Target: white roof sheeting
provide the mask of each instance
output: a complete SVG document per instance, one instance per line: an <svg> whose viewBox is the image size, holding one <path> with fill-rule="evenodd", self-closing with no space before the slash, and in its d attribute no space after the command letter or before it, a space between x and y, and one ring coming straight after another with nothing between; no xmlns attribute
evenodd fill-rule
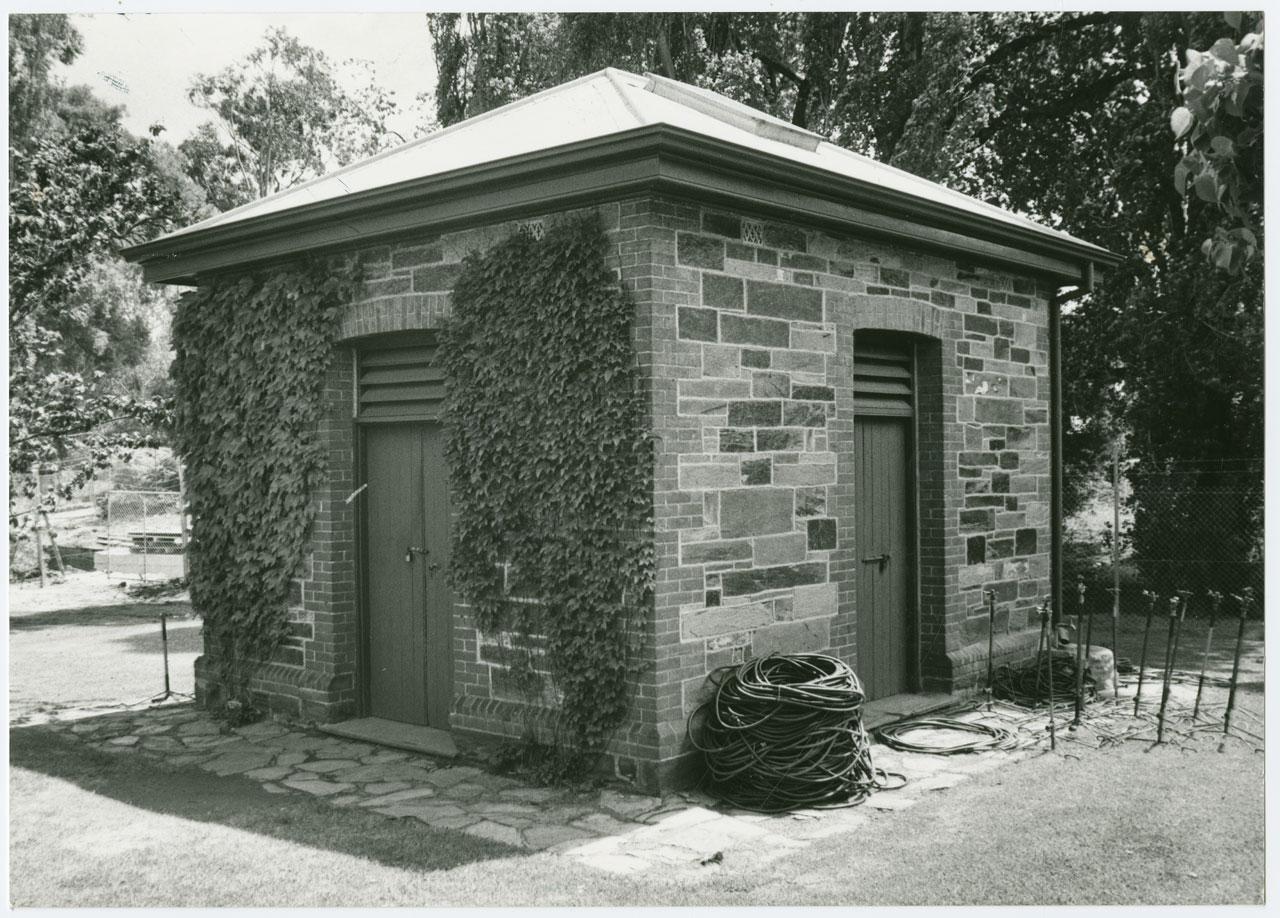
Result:
<svg viewBox="0 0 1280 918"><path fill-rule="evenodd" d="M308 182L226 212L168 235L165 239L236 224L264 216L495 161L653 125L668 125L785 159L962 212L1092 248L1091 244L825 141L820 136L710 91L650 74L640 75L608 68L472 118Z"/></svg>

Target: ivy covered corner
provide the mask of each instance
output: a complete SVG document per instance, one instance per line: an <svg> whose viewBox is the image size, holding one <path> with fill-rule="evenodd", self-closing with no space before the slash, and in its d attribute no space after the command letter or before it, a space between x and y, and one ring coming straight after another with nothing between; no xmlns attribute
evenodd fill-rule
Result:
<svg viewBox="0 0 1280 918"><path fill-rule="evenodd" d="M694 777L696 757L684 727L720 667L775 651L831 653L855 667L870 698L972 689L986 666L990 604L994 604L996 663L1031 656L1039 633L1035 610L1055 586L1057 314L1060 290L1084 291L1116 258L1105 250L836 147L822 138L705 90L658 77L605 69L128 251L154 282L190 285L174 324L178 446L190 470L192 599L206 624L196 683L202 704L265 708L283 717L326 724L367 720L462 735L539 739L587 755L644 789L678 785Z"/></svg>

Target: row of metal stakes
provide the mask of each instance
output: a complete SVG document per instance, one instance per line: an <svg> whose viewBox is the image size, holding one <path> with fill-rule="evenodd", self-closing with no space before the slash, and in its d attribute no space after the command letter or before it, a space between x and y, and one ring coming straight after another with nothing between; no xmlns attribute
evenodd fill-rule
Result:
<svg viewBox="0 0 1280 918"><path fill-rule="evenodd" d="M1190 591L1182 590L1169 598L1169 623L1166 644L1161 700L1157 722L1157 744L1163 742L1166 709L1170 693L1171 676L1176 666L1181 627L1185 620ZM1229 735L1231 718L1234 710L1247 617L1255 602L1253 588L1245 588L1238 594L1231 594L1230 598L1235 602L1238 615L1238 626L1227 706L1224 715L1223 736ZM1193 721L1198 718L1216 621L1220 614L1224 595L1217 591L1208 591L1206 595L1210 603L1208 627L1192 716ZM1140 707L1151 627L1159 597L1154 592L1144 591L1147 608L1134 709L1135 717ZM1219 752L1223 749L1225 739L1219 746Z"/></svg>
<svg viewBox="0 0 1280 918"><path fill-rule="evenodd" d="M1161 699L1157 720L1157 745L1163 743L1166 713L1178 654L1180 635L1191 591L1179 590L1169 598L1169 621L1163 671ZM1083 643L1077 634L1076 644L1073 729L1080 725L1084 701L1084 670L1092 645L1093 614L1085 610L1085 585L1082 579L1077 585L1079 609L1077 628L1081 619L1086 621ZM1229 594L1236 604L1239 621L1228 700L1223 723L1223 739L1218 748L1223 750L1234 710L1247 616L1255 602L1253 588L1244 588L1240 594ZM1050 632L1051 597L1045 596L1039 608L1041 630L1036 659L1038 665L1043 653L1048 652L1049 735L1051 749L1056 749L1055 695L1052 650L1055 642ZM1198 719L1216 621L1220 614L1224 595L1216 591L1206 591L1209 602L1209 622L1202 658L1192 718ZM1143 591L1147 607L1134 704L1134 717L1139 714L1151 628L1158 597L1155 592ZM995 591L985 590L990 619L986 692L987 707L991 708L994 682L993 663L994 653ZM1112 653L1118 649L1116 615L1112 615ZM1118 673L1113 682L1114 695L1118 700Z"/></svg>

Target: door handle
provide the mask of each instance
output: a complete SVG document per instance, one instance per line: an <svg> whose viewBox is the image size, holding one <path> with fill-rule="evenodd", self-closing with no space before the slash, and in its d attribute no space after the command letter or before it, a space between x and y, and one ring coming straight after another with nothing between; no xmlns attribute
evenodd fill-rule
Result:
<svg viewBox="0 0 1280 918"><path fill-rule="evenodd" d="M881 555L862 559L863 563L877 563L881 571L883 571L886 565L891 560L891 556L888 552Z"/></svg>
<svg viewBox="0 0 1280 918"><path fill-rule="evenodd" d="M405 563L412 563L414 554L426 555L429 554L429 550L425 548L411 546L406 549L405 558Z"/></svg>

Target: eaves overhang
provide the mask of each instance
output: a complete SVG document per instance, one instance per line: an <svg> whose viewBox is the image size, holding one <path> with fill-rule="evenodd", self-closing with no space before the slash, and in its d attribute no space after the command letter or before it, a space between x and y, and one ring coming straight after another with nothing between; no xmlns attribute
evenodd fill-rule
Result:
<svg viewBox="0 0 1280 918"><path fill-rule="evenodd" d="M122 250L124 258L142 265L146 281L197 285L204 276L261 266L306 254L350 249L401 236L452 230L648 193L667 194L712 205L747 210L830 231L936 251L963 261L1011 268L1065 284L1084 283L1096 267L1114 267L1122 259L1107 250L1046 228L985 216L665 124L656 124L476 165L230 223L182 231Z"/></svg>

